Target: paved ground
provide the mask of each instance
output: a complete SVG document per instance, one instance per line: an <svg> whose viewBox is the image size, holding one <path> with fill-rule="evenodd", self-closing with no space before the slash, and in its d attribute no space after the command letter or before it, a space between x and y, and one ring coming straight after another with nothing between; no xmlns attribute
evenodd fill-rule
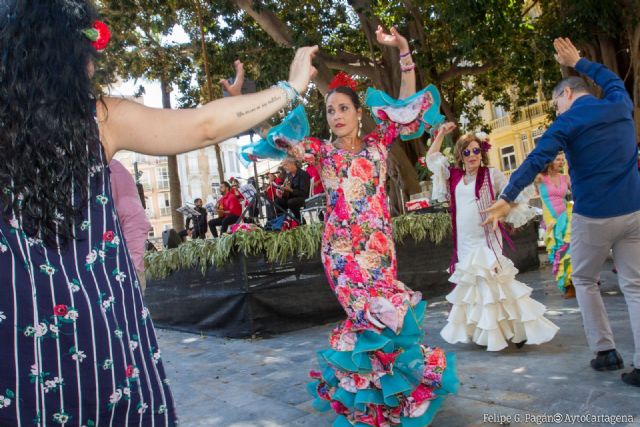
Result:
<svg viewBox="0 0 640 427"><path fill-rule="evenodd" d="M617 341L617 345L627 365L624 371L602 373L593 371L587 364L592 356L586 345L576 300L563 300L556 290L548 268L519 275L520 280L535 288L533 297L548 306L548 315L561 329L553 342L540 346L526 346L520 351L513 346L499 353L489 353L475 345L449 345L440 338L438 332L444 325L448 306L442 299L431 301L426 322L428 344L441 346L448 352L454 351L458 354L459 374L462 384L458 395L448 398L434 421L433 426L528 425L558 425L552 421L539 418L525 422L525 417L559 413L571 416L608 415L633 415L635 423L618 422L617 425L640 426L640 389L620 382L620 372L628 371L633 350L628 313L622 296L618 290L616 276L607 269L602 274L602 290ZM177 405L182 426L251 427L303 426L316 427L330 426L334 417L330 413L319 414L310 407L311 401L305 390L308 370L317 368L314 351L326 347L331 324L265 339L249 340L234 340L195 335L166 330L158 330L159 339ZM613 425L606 422L578 421L564 425Z"/></svg>

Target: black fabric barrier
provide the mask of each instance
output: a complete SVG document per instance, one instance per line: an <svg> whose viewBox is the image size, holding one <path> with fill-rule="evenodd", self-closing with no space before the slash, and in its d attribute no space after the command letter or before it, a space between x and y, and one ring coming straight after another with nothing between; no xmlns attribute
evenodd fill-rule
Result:
<svg viewBox="0 0 640 427"><path fill-rule="evenodd" d="M237 253L229 264L217 269L211 266L203 277L199 269L177 271L163 280L148 280L145 299L156 325L190 332L237 338L261 334L274 334L301 329L344 319L344 312L327 282L319 255L311 260L292 259L284 264L267 263L264 257L246 257ZM452 250L451 237L438 245L426 240L419 242L407 238L401 243L397 243L398 278L412 289L421 292L426 300L448 293L451 288L446 271L449 265ZM531 223L512 234L515 252L505 245L505 253L521 272L540 266L537 251L537 223Z"/></svg>

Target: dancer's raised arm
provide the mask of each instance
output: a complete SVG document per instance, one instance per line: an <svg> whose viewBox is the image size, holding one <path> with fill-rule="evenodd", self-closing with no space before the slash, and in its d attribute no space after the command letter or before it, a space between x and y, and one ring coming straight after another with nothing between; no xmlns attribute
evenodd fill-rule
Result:
<svg viewBox="0 0 640 427"><path fill-rule="evenodd" d="M213 101L198 109L186 110L174 110L149 108L127 100L112 98L105 98L103 103L98 103L98 119L100 123L101 138L110 159L117 151L124 149L151 155L172 155L190 151L214 144L236 135L268 118L287 105L295 95L295 90L299 93L305 91L310 80L316 71L310 62L319 48L315 46L299 48L291 65L288 84L268 89L254 94L242 95Z"/></svg>
<svg viewBox="0 0 640 427"><path fill-rule="evenodd" d="M428 151L427 156L435 153L440 152L442 143L445 136L453 132L457 127L455 123L451 122L447 122L442 125L437 131L436 135L432 144Z"/></svg>
<svg viewBox="0 0 640 427"><path fill-rule="evenodd" d="M399 49L401 72L401 84L398 99L403 99L413 95L416 91L415 64L414 64L408 42L405 37L398 33L397 29L393 26L390 30L390 34L385 33L382 27L378 26L376 33L377 42L382 45L395 47Z"/></svg>

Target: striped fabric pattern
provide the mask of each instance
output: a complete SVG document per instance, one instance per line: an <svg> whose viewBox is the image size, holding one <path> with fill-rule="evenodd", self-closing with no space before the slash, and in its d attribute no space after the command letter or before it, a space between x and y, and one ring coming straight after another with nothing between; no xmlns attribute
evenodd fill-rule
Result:
<svg viewBox="0 0 640 427"><path fill-rule="evenodd" d="M0 426L176 426L175 408L164 370L152 322L142 297L135 269L128 252L112 199L108 166L91 168L88 180L88 195L82 223L76 225L79 238L61 249L47 246L40 240L28 237L21 229L21 218L16 216L8 223L0 218ZM100 164L106 164L101 150Z"/></svg>

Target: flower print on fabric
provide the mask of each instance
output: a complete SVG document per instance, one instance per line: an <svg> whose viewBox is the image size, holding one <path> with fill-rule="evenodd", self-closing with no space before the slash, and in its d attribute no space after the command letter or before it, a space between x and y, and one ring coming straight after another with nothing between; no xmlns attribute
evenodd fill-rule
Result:
<svg viewBox="0 0 640 427"><path fill-rule="evenodd" d="M311 138L298 142L288 141L290 155L318 166L326 193L327 203L321 257L327 279L347 317L332 332L329 339L330 349L318 352L322 372L311 372L314 381L309 388L315 398L313 406L323 411L331 409L339 415L335 425L365 425L398 426L402 417L414 418L411 425L427 425L439 406L440 395L455 390L457 383L453 358L446 358L441 350L422 346L421 324L426 304L422 302L420 293L412 291L397 279L395 246L392 240L392 225L385 189L388 153L401 128L408 134L421 127L407 122L402 127L391 121L383 110L377 110L385 119L374 132L364 137L362 150L357 153L336 147L332 142ZM389 397L374 404L353 404L353 399L343 399L363 390ZM404 376L410 384L411 391L394 393L390 382L395 374ZM430 108L432 101L413 102L410 108ZM367 351L361 354L360 346L366 347Z"/></svg>

